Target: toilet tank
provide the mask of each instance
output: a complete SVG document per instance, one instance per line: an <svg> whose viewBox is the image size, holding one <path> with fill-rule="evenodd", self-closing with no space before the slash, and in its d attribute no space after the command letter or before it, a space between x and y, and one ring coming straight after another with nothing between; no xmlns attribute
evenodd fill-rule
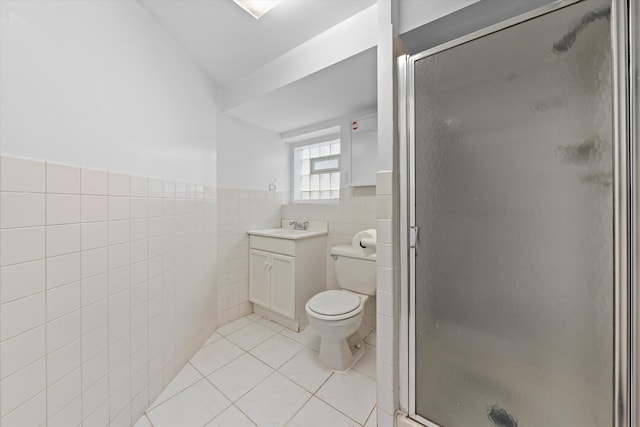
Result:
<svg viewBox="0 0 640 427"><path fill-rule="evenodd" d="M336 246L332 248L331 253L338 283L340 288L367 295L375 295L376 291L376 253L365 255L361 253L351 245Z"/></svg>

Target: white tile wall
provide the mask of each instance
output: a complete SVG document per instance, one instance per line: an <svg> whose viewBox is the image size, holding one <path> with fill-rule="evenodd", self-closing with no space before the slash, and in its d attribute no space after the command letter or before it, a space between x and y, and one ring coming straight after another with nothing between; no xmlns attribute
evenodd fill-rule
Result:
<svg viewBox="0 0 640 427"><path fill-rule="evenodd" d="M374 186L362 188L343 188L340 201L333 204L283 204L288 198L288 194L244 189L218 188L218 253L219 258L218 281L218 324L223 325L239 318L251 312L251 306L248 300L248 230L266 228L279 227L281 218L294 218L304 220L318 220L329 221L329 233L327 241L327 289L337 288L333 265L328 252L333 245L350 244L355 233L368 228L376 228L377 202ZM376 316L375 298L370 298L365 311L363 325L375 330Z"/></svg>
<svg viewBox="0 0 640 427"><path fill-rule="evenodd" d="M377 421L379 426L393 426L397 389L395 376L397 371L396 345L397 341L395 319L397 315L393 277L392 224L393 217L392 192L392 171L382 171L377 173L378 242L377 265L377 363Z"/></svg>
<svg viewBox="0 0 640 427"><path fill-rule="evenodd" d="M282 199L284 194L275 192L241 189L218 188L218 252L219 256L218 283L218 325L223 325L239 318L251 312L251 306L248 300L248 246L249 242L247 231L254 229L280 227Z"/></svg>
<svg viewBox="0 0 640 427"><path fill-rule="evenodd" d="M217 326L216 250L217 214L215 188L1 156L0 162L0 425L25 425L73 426L80 425L132 425Z"/></svg>
<svg viewBox="0 0 640 427"><path fill-rule="evenodd" d="M376 229L377 210L376 187L348 187L341 189L341 199L334 204L288 204L282 206L282 217L300 220L324 220L329 222L329 234L327 240L327 289L334 289L338 288L333 264L329 255L331 247L338 245L351 244L352 238L357 232L367 229ZM376 329L376 298L370 298L365 309L363 325L371 329Z"/></svg>

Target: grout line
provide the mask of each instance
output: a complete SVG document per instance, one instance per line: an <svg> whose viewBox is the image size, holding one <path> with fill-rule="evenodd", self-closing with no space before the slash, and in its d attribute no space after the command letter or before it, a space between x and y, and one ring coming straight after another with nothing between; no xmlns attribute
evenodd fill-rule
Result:
<svg viewBox="0 0 640 427"><path fill-rule="evenodd" d="M161 402L154 406L150 406L145 410L145 413L150 410L153 410L159 407L187 389L206 378L207 377L203 375L191 364L192 368L203 378L200 378L194 382L181 389L180 389L170 396ZM149 406L150 405L154 403L158 399L162 393L162 391L154 400L154 402L150 402ZM187 362L187 365L191 363ZM178 373L176 377L180 374ZM163 391L167 388L165 387Z"/></svg>
<svg viewBox="0 0 640 427"><path fill-rule="evenodd" d="M128 190L129 196L126 196L128 201L128 218L126 219L127 223L127 242L125 243L128 247L128 260L127 264L129 269L127 290L129 294L128 299L129 329L129 353L128 357L129 361L129 424L133 425L133 413L134 409L132 404L135 398L139 395L137 393L134 397L133 386L133 377L140 372L133 373L133 346L132 339L133 335L132 320L131 287L132 289L131 278L131 199L131 176L127 175L128 185ZM148 374L147 372L147 390L148 388Z"/></svg>
<svg viewBox="0 0 640 427"><path fill-rule="evenodd" d="M30 401L36 397L39 393L45 393L45 405L46 403L46 396L47 390L45 385L45 388L39 391L34 395L30 397L25 401L21 403L17 406L7 413L3 415L1 419L4 420L6 416L10 415L16 411L20 408L24 406ZM15 372L15 373L19 372L24 369L34 365L44 359L46 365L46 356L35 361ZM45 415L46 413L46 405L45 407ZM8 375L6 378L11 375ZM45 417L46 419L46 414Z"/></svg>
<svg viewBox="0 0 640 427"><path fill-rule="evenodd" d="M361 424L350 415L332 405L332 404L324 400L319 396L317 396L314 392L314 396L330 407L348 418L353 421L359 426L363 426L366 422L371 413L371 411L369 415L365 421L365 423ZM372 411L376 409L377 402L373 405ZM319 391L322 387L321 387L317 390Z"/></svg>
<svg viewBox="0 0 640 427"><path fill-rule="evenodd" d="M205 380L219 393L224 397L231 403L225 407L216 415L212 418L208 420L204 423L205 426L215 419L217 417L220 415L230 407L234 405L234 401L230 399L219 389L214 385L205 377Z"/></svg>
<svg viewBox="0 0 640 427"><path fill-rule="evenodd" d="M151 426L151 427L155 427L154 426L146 411L145 409L145 411L142 415L142 417L146 418L148 422Z"/></svg>
<svg viewBox="0 0 640 427"><path fill-rule="evenodd" d="M262 380L260 381L243 394L236 399L232 401L232 406L236 406L240 411L244 415L248 418L253 422L253 420L238 407L234 404L238 401L253 390L260 384L267 380L270 377L277 373L286 378L297 386L301 388L306 392L310 394L310 396L287 421L288 424L305 406L313 397L315 397L339 413L345 416L356 423L358 425L363 426L369 419L376 407L375 403L371 411L367 417L364 424L361 424L349 415L331 405L331 404L325 401L315 394L336 374L333 372L329 375L321 385L317 388L315 392L311 393L295 381L287 377L284 373L280 372L280 368L287 363L297 355L303 351L308 348L313 350L309 345L305 345L299 342L303 347L285 362L275 369L268 365L272 370L270 374ZM230 398L220 390L216 385L211 382L207 376L204 378L217 390L223 395L228 398ZM214 371L210 375L211 375L242 356L238 356L229 362ZM252 354L248 351L244 350L243 355L246 353L255 358L261 362L267 364ZM278 332L261 343L263 343L272 338L277 334L278 334L286 338L292 339L291 338L281 334ZM247 327L251 325L248 325L244 327L237 330L232 333L234 333ZM364 374L358 371L362 375L371 378ZM370 330L367 336L374 330ZM227 339L224 335L221 339ZM218 415L212 419L214 419L220 415L219 413ZM313 341L308 344L315 342L315 338ZM192 365L194 368L196 367ZM221 413L225 411L223 410ZM209 420L209 422L213 420Z"/></svg>
<svg viewBox="0 0 640 427"><path fill-rule="evenodd" d="M106 400L101 403L91 412L84 417L83 417L82 421L84 424L84 420L88 418L100 410L100 407L106 403L107 405L107 410L109 410L108 405L109 407L109 400L107 397L107 400ZM107 376L105 374L101 379Z"/></svg>
<svg viewBox="0 0 640 427"><path fill-rule="evenodd" d="M205 379L229 400L233 403L237 402L254 389L260 384L264 382L268 378L272 376L278 370L272 369L274 368L269 367L272 371L264 378L257 383L244 393L237 398L236 399L232 399L228 396L221 390L206 376ZM242 356L237 356L239 357L235 358L230 362L227 365L238 359L238 358ZM210 374L211 375L214 373Z"/></svg>
<svg viewBox="0 0 640 427"><path fill-rule="evenodd" d="M247 414L237 405L236 405L234 401L232 404L231 402L231 406L235 406L238 411L248 419L250 423L256 426L260 425L255 421ZM220 415L219 413L218 416Z"/></svg>
<svg viewBox="0 0 640 427"><path fill-rule="evenodd" d="M111 415L111 367L111 357L110 344L111 338L110 317L110 288L109 284L110 274L109 263L110 263L108 247L109 227L108 219L109 205L109 198L106 196L107 224L107 241L106 260L107 272L106 270L107 278L107 290L106 294L107 304L107 341L106 345L107 357L107 398L108 414L107 418L110 424L112 420ZM108 192L108 175L107 177L107 194ZM82 187L82 180L81 182L81 189Z"/></svg>
<svg viewBox="0 0 640 427"><path fill-rule="evenodd" d="M44 166L45 190L44 194L45 202L45 211L44 242L44 299L45 344L44 350L45 376L44 380L45 386L45 424L48 420L49 416L48 388L49 388L48 380L49 376L48 365L49 356L48 347L48 339L49 323L47 318L48 306L47 295L48 297L48 284L47 275L48 271L47 252L47 235L46 230L48 208L46 188L47 190L47 183L46 179L47 173L47 164L45 161ZM81 393L82 391L82 385L81 387Z"/></svg>
<svg viewBox="0 0 640 427"><path fill-rule="evenodd" d="M292 416L288 418L286 422L285 421L284 426L287 426L298 413L313 399L314 395L315 394L310 394L309 398L304 402Z"/></svg>
<svg viewBox="0 0 640 427"><path fill-rule="evenodd" d="M71 399L71 401L66 404L56 412L50 417L49 418L47 414L47 421L48 423L49 419L54 417L73 404L76 399L80 398L80 404L82 409L82 392L79 392L81 393ZM65 378L61 378L61 379L57 381L56 382L60 381ZM79 424L82 424L82 420L81 423Z"/></svg>
<svg viewBox="0 0 640 427"><path fill-rule="evenodd" d="M38 258L30 260L7 264L1 265L1 268L10 267L33 262L42 261L46 261L47 257L45 253L45 256L41 258ZM33 228L43 228L45 231L45 246L46 244L46 226L43 226L39 227L30 227ZM2 229L0 231L4 231L8 229Z"/></svg>
<svg viewBox="0 0 640 427"><path fill-rule="evenodd" d="M372 416L376 413L377 405L377 401L376 403L372 409L364 424L365 425L371 420Z"/></svg>
<svg viewBox="0 0 640 427"><path fill-rule="evenodd" d="M256 426L258 426L258 424L251 419L244 411L233 402L231 406L233 406L242 414L253 424Z"/></svg>

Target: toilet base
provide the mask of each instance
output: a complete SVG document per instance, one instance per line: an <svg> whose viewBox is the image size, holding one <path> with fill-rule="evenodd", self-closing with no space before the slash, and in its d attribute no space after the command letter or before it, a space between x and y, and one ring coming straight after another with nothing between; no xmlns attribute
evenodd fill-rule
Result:
<svg viewBox="0 0 640 427"><path fill-rule="evenodd" d="M319 361L322 366L332 371L340 373L345 372L351 368L359 359L362 355L364 351L364 346L361 338L357 332L350 337L336 340L321 338Z"/></svg>

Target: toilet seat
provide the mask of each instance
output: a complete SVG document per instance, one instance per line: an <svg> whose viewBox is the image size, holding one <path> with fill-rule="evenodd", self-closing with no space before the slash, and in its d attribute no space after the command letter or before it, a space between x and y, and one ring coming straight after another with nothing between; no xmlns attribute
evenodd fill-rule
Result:
<svg viewBox="0 0 640 427"><path fill-rule="evenodd" d="M306 305L309 312L316 318L327 320L340 320L352 317L357 315L362 311L364 304L363 297L349 292L338 290L330 290L321 292L310 299Z"/></svg>

